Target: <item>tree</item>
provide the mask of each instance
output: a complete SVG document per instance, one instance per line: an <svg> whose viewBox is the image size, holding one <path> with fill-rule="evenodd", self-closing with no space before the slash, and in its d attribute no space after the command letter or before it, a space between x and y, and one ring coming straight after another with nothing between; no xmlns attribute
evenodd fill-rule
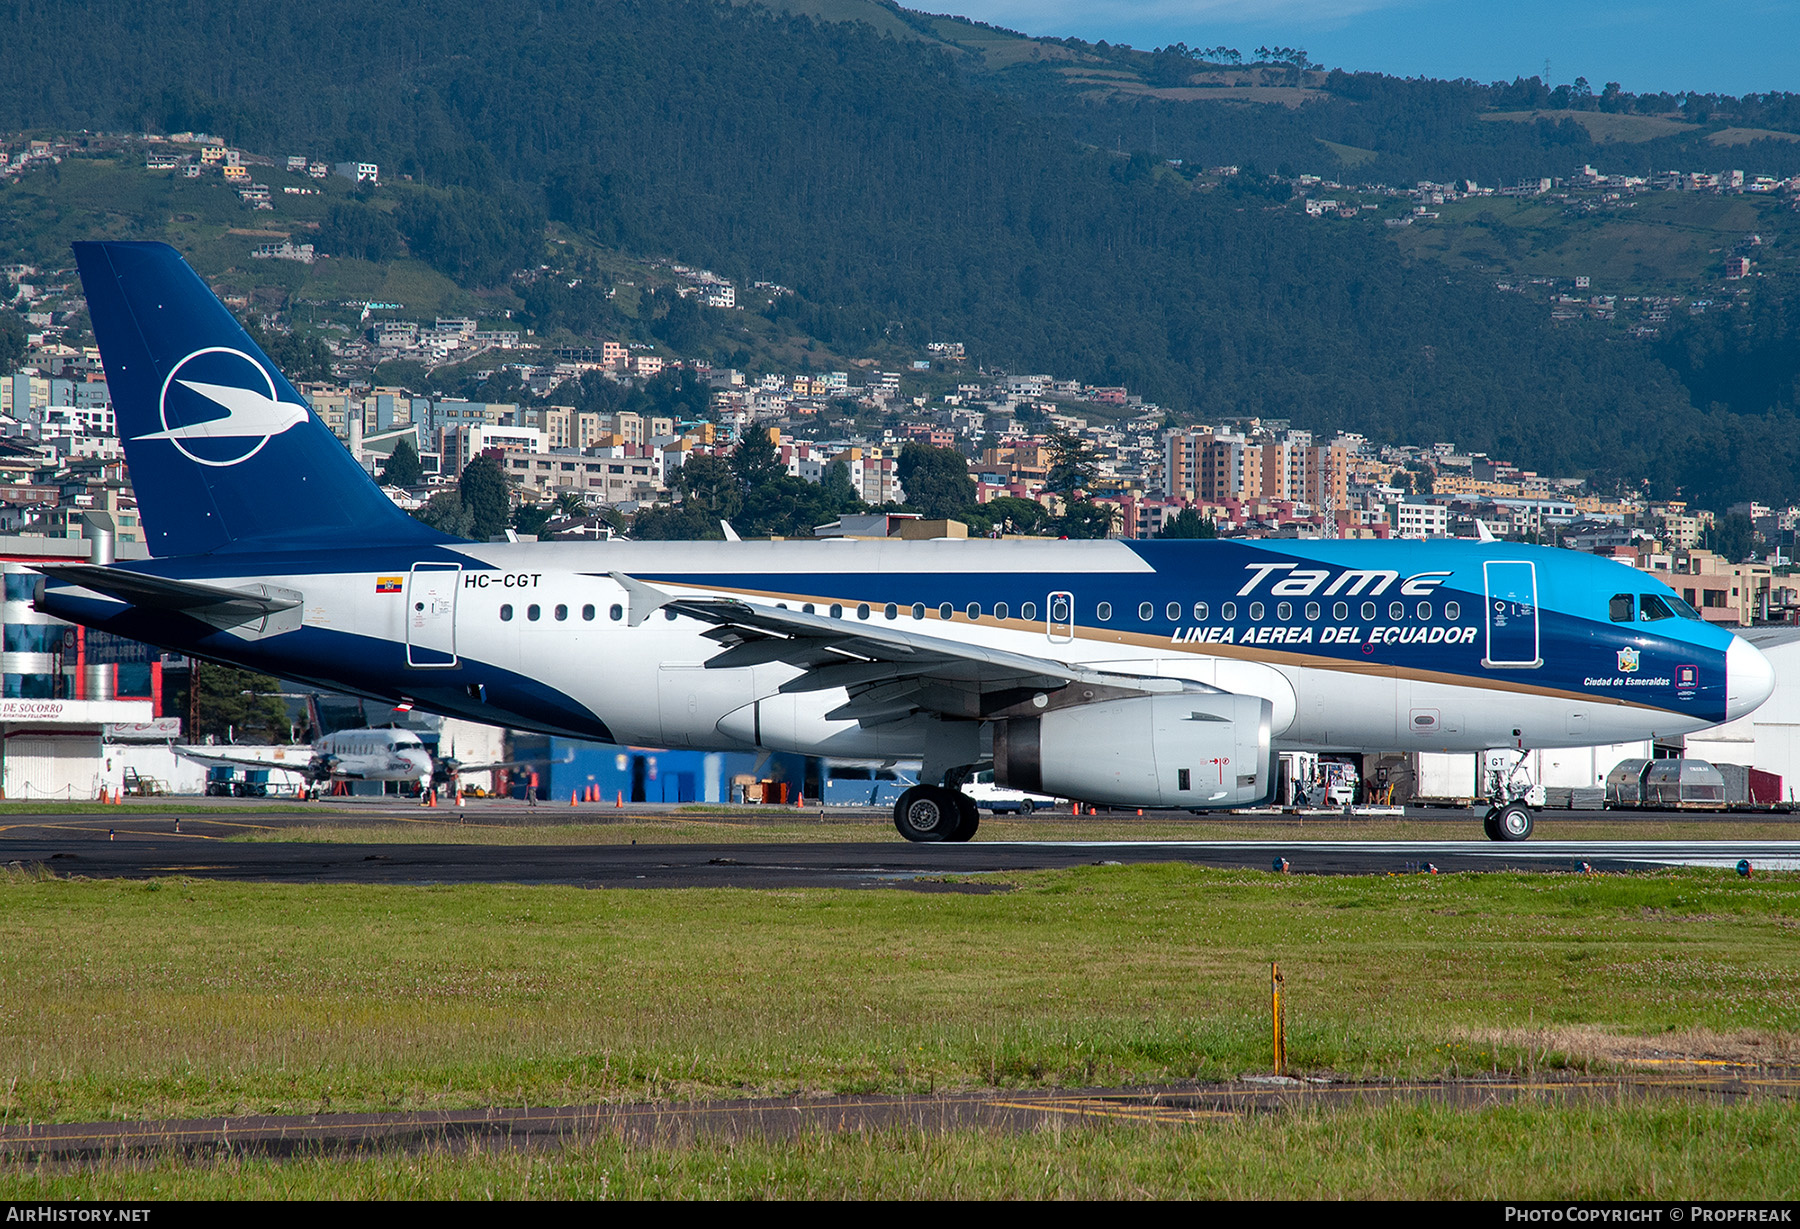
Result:
<svg viewBox="0 0 1800 1229"><path fill-rule="evenodd" d="M756 487L783 470L772 438L768 431L752 428L747 431L731 455L731 468L745 487Z"/></svg>
<svg viewBox="0 0 1800 1229"><path fill-rule="evenodd" d="M1088 441L1072 432L1056 431L1050 439L1051 462L1044 486L1047 491L1062 494L1088 490L1094 483L1098 470L1098 462Z"/></svg>
<svg viewBox="0 0 1800 1229"><path fill-rule="evenodd" d="M286 706L280 697L261 693L278 691L281 685L274 677L211 663L196 663L197 704L189 705L197 720L197 726L191 736L201 740L209 736L221 741L287 743L292 736Z"/></svg>
<svg viewBox="0 0 1800 1229"><path fill-rule="evenodd" d="M463 471L459 483L459 495L471 521L471 535L475 541L485 541L504 534L509 526L511 499L506 477L498 462L488 455L477 456Z"/></svg>
<svg viewBox="0 0 1800 1229"><path fill-rule="evenodd" d="M414 518L443 532L459 538L474 540L476 536L473 517L465 506L459 490L445 490L431 497L425 505L411 513Z"/></svg>
<svg viewBox="0 0 1800 1229"><path fill-rule="evenodd" d="M1016 534L1027 535L1039 532L1049 519L1049 512L1042 504L1015 496L999 496L970 510L972 527L983 533L998 529L1002 534Z"/></svg>
<svg viewBox="0 0 1800 1229"><path fill-rule="evenodd" d="M909 441L903 448L895 471L906 494L906 502L931 519L964 518L976 498L976 484L969 474L967 460L954 449L932 447Z"/></svg>
<svg viewBox="0 0 1800 1229"><path fill-rule="evenodd" d="M410 439L402 438L396 445L382 471L382 482L395 486L406 487L418 485L423 479L423 468L417 451Z"/></svg>
<svg viewBox="0 0 1800 1229"><path fill-rule="evenodd" d="M0 373L11 373L20 366L27 351L28 328L25 320L16 312L9 309L0 309Z"/></svg>
<svg viewBox="0 0 1800 1229"><path fill-rule="evenodd" d="M1115 527L1119 514L1116 508L1083 498L1068 501L1063 515L1050 523L1051 531L1072 539L1099 539L1107 537Z"/></svg>
<svg viewBox="0 0 1800 1229"><path fill-rule="evenodd" d="M1707 547L1731 562L1736 563L1745 561L1754 553L1755 545L1754 524L1748 516L1740 513L1728 513L1717 517L1712 527L1706 534Z"/></svg>
<svg viewBox="0 0 1800 1229"><path fill-rule="evenodd" d="M1215 525L1211 518L1201 518L1193 508L1183 508L1176 516L1166 519L1160 536L1169 539L1211 539L1217 537Z"/></svg>

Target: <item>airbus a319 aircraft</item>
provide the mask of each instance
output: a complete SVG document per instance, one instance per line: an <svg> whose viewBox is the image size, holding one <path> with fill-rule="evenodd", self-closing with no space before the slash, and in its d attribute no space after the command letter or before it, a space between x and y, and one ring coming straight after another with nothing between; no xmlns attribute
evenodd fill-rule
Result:
<svg viewBox="0 0 1800 1229"><path fill-rule="evenodd" d="M1201 810L1247 806L1271 798L1279 749L1363 752L1576 746L1680 735L1746 714L1769 696L1774 678L1765 657L1725 629L1707 624L1666 585L1629 567L1578 553L1508 544L1302 541L806 542L475 544L445 536L396 509L174 249L158 244L79 243L76 253L153 559L121 564L44 565L39 610L177 651L443 714L602 742L922 761L921 781L898 799L894 823L910 841L968 840L977 812L958 786L978 769L1015 788L1115 806ZM1526 839L1535 817L1521 797L1499 794L1484 821L1490 839Z"/></svg>

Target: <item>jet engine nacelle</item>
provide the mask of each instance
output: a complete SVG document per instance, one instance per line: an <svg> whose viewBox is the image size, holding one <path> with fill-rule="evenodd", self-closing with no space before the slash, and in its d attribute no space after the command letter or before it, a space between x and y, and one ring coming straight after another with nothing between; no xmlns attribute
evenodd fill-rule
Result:
<svg viewBox="0 0 1800 1229"><path fill-rule="evenodd" d="M1037 716L1009 719L995 723L993 751L996 782L1015 789L1122 806L1201 809L1251 805L1265 800L1273 790L1270 702L1259 697L1219 693L1189 693L1126 698L1049 711Z"/></svg>

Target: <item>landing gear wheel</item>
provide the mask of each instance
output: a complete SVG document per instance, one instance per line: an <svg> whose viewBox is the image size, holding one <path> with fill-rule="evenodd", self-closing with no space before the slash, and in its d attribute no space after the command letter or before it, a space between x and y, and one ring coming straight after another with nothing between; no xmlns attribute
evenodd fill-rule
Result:
<svg viewBox="0 0 1800 1229"><path fill-rule="evenodd" d="M1533 811L1524 804L1515 802L1502 807L1497 814L1494 822L1499 840L1513 842L1526 840L1531 836L1535 823Z"/></svg>
<svg viewBox="0 0 1800 1229"><path fill-rule="evenodd" d="M1484 816L1482 821L1483 831L1487 839L1491 841L1498 841L1503 839L1497 824L1497 818L1501 808L1495 807L1489 809Z"/></svg>
<svg viewBox="0 0 1800 1229"><path fill-rule="evenodd" d="M972 839L978 828L980 817L978 808L974 802L959 791L954 796L958 805L959 821L954 833L946 837L947 841L966 842Z"/></svg>
<svg viewBox="0 0 1800 1229"><path fill-rule="evenodd" d="M940 842L954 840L963 823L957 792L935 786L921 785L912 787L903 793L895 804L894 820L897 831L910 842Z"/></svg>

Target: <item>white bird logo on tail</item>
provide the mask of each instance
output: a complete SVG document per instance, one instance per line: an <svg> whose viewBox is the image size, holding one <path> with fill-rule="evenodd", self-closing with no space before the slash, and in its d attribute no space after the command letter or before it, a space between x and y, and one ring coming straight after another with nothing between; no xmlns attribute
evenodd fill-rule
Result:
<svg viewBox="0 0 1800 1229"><path fill-rule="evenodd" d="M210 347L192 353L175 365L163 383L159 406L163 430L135 436L133 440L166 440L194 462L211 466L232 466L252 457L272 438L308 420L311 412L307 405L279 400L273 379L262 365L245 352L225 347ZM207 355L224 355L240 359L258 375L268 391L231 384L177 378L179 372L190 363ZM170 426L169 406L170 391L177 385L225 410L224 416ZM198 455L184 444L231 440L256 440L255 445L239 455L225 457Z"/></svg>

